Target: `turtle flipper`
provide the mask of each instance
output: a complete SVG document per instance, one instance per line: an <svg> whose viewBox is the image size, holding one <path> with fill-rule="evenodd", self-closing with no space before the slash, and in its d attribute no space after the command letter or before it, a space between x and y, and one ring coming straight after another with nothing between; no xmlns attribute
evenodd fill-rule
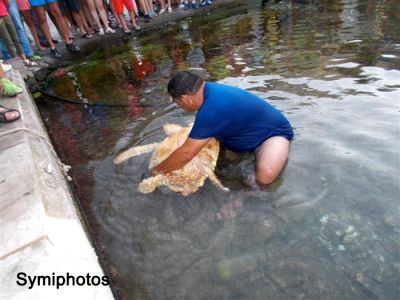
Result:
<svg viewBox="0 0 400 300"><path fill-rule="evenodd" d="M226 192L230 191L228 187L223 186L219 179L217 177L215 173L211 169L207 168L205 168L205 170L209 178L214 185L219 188Z"/></svg>
<svg viewBox="0 0 400 300"><path fill-rule="evenodd" d="M152 143L147 145L137 146L133 147L123 152L117 156L114 160L114 164L119 164L123 162L125 160L131 157L139 155L153 151L159 144L160 143Z"/></svg>
<svg viewBox="0 0 400 300"><path fill-rule="evenodd" d="M144 193L149 193L154 191L162 182L162 177L163 175L158 174L158 175L144 179L139 185L138 188L139 192Z"/></svg>
<svg viewBox="0 0 400 300"><path fill-rule="evenodd" d="M169 136L183 129L183 127L177 124L173 124L167 123L162 126L163 131Z"/></svg>

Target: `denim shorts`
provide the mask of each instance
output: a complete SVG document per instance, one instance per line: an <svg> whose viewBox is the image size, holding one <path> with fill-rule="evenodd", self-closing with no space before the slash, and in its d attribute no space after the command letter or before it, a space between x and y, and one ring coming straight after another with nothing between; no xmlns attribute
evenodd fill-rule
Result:
<svg viewBox="0 0 400 300"><path fill-rule="evenodd" d="M52 3L57 2L57 0L29 0L29 2L31 6L32 7L39 6L43 6L47 4L51 4Z"/></svg>

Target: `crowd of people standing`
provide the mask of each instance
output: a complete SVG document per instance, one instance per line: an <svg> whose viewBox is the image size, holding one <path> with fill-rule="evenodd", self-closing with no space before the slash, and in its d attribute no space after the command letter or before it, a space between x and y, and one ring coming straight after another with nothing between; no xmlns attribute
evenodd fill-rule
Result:
<svg viewBox="0 0 400 300"><path fill-rule="evenodd" d="M4 74L12 67L6 62L13 58L19 57L26 67L37 66L42 55L46 55L48 50L51 57L56 58L62 58L55 45L59 41L52 34L49 24L48 17L54 25L59 35L65 44L66 49L72 52L80 52L80 48L75 42L76 37L90 39L96 34L102 36L106 34L114 34L118 28L129 35L132 29L139 31L141 27L137 24L139 18L145 22L149 22L153 18L165 13L171 13L175 10L180 9L187 10L213 4L213 0L0 0L0 48L2 59L0 66L0 96L10 97L22 92L22 89L6 78ZM17 120L20 116L18 111L0 106L0 123L5 123ZM34 45L32 45L25 30L24 21L29 29Z"/></svg>
<svg viewBox="0 0 400 300"><path fill-rule="evenodd" d="M65 44L67 50L74 52L79 52L81 48L74 42L74 38L92 38L95 34L102 35L115 33L118 28L127 34L131 33L131 28L137 31L141 29L137 22L139 18L148 23L153 18L164 13L172 13L176 9L197 9L201 6L213 4L211 0L0 0L0 49L4 60L19 56L26 66L34 66L42 53L46 55L47 47L52 58L61 58L61 55L55 46L57 39L53 37L49 25L48 17L54 25ZM35 45L31 46L23 22L25 22Z"/></svg>

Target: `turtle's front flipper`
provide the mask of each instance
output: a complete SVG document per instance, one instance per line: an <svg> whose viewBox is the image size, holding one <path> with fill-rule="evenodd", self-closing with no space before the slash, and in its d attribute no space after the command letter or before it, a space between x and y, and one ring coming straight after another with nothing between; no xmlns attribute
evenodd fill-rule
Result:
<svg viewBox="0 0 400 300"><path fill-rule="evenodd" d="M123 152L117 156L114 160L114 164L119 164L125 160L131 157L150 152L154 150L159 144L160 143L158 143L147 144L149 145L136 146L131 148Z"/></svg>
<svg viewBox="0 0 400 300"><path fill-rule="evenodd" d="M205 172L206 172L209 178L214 185L219 188L226 192L230 191L229 188L226 187L222 185L222 184L217 177L215 173L211 169L207 168L205 168Z"/></svg>
<svg viewBox="0 0 400 300"><path fill-rule="evenodd" d="M154 191L156 187L158 187L162 182L162 177L163 175L158 174L158 175L144 179L139 185L138 188L139 192L144 193L149 193Z"/></svg>

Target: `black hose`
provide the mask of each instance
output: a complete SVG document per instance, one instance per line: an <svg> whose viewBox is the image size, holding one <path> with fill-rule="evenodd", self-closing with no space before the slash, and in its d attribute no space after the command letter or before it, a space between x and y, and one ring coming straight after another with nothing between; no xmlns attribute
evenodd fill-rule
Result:
<svg viewBox="0 0 400 300"><path fill-rule="evenodd" d="M97 103L89 103L91 102L86 103L79 101L64 98L47 92L40 88L39 92L44 95L51 98L61 101L78 105L96 106L117 107L127 107L130 105L126 104L117 104ZM169 106L172 104L170 103L163 103L161 104L154 105L148 104L138 104L138 107L153 107L155 106L160 107Z"/></svg>

